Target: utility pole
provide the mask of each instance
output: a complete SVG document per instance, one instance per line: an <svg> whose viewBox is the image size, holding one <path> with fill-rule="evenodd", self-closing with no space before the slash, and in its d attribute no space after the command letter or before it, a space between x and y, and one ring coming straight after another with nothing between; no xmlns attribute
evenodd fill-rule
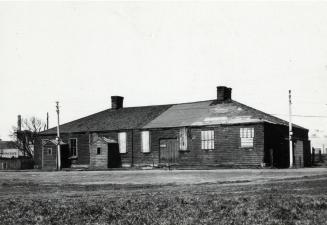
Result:
<svg viewBox="0 0 327 225"><path fill-rule="evenodd" d="M293 166L293 145L292 138L293 134L292 129L292 105L291 94L291 90L289 90L289 160L290 164L289 167L292 168Z"/></svg>
<svg viewBox="0 0 327 225"><path fill-rule="evenodd" d="M17 131L21 131L22 126L20 125L22 124L21 121L21 115L18 115L17 126Z"/></svg>
<svg viewBox="0 0 327 225"><path fill-rule="evenodd" d="M46 129L49 129L49 113L47 112L46 126Z"/></svg>
<svg viewBox="0 0 327 225"><path fill-rule="evenodd" d="M60 144L61 140L60 142L60 132L59 127L60 123L59 116L59 103L57 100L56 104L57 120L57 139L56 137L57 141L57 170L61 170L61 159Z"/></svg>

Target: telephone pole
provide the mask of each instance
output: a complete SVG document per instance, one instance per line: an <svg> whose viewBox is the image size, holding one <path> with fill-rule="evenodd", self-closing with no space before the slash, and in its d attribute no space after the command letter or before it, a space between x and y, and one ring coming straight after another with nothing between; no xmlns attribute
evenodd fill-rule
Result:
<svg viewBox="0 0 327 225"><path fill-rule="evenodd" d="M61 159L60 144L61 140L60 142L60 132L59 127L60 123L59 116L59 101L57 101L56 104L57 120L57 138L56 136L57 142L57 170L61 170Z"/></svg>
<svg viewBox="0 0 327 225"><path fill-rule="evenodd" d="M49 113L47 112L46 125L46 129L49 129Z"/></svg>
<svg viewBox="0 0 327 225"><path fill-rule="evenodd" d="M289 167L292 168L293 166L293 145L292 138L293 134L292 127L292 105L291 94L291 90L289 90L289 160L290 164Z"/></svg>

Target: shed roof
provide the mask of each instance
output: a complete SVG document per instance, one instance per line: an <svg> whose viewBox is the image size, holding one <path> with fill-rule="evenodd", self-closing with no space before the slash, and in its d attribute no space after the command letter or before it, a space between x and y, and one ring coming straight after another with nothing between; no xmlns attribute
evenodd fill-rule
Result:
<svg viewBox="0 0 327 225"><path fill-rule="evenodd" d="M287 121L281 119L268 114L245 105L233 100L229 102L217 104L216 100L209 100L207 101L179 104L174 105L143 127L147 129L156 128L181 127L188 126L201 126L223 124L240 124L251 123L266 122L285 125L289 125Z"/></svg>
<svg viewBox="0 0 327 225"><path fill-rule="evenodd" d="M137 129L141 128L171 106L172 105L161 105L157 106L130 107L113 110L114 109L108 109L67 123L60 125L60 133L86 132L99 131L123 130L128 129ZM57 132L55 127L42 132L40 134L54 134Z"/></svg>

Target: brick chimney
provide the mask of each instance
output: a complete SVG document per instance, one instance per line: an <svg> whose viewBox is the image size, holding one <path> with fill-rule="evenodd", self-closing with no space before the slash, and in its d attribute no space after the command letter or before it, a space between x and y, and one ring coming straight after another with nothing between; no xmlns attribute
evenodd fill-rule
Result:
<svg viewBox="0 0 327 225"><path fill-rule="evenodd" d="M217 86L217 102L220 103L231 102L231 98L232 88L229 88L225 86Z"/></svg>
<svg viewBox="0 0 327 225"><path fill-rule="evenodd" d="M115 110L123 108L123 101L124 97L120 96L111 96L111 108Z"/></svg>

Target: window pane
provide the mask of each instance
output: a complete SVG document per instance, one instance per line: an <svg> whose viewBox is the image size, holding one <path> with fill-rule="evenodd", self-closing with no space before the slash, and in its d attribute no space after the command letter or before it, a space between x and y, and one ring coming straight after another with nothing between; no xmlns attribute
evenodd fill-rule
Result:
<svg viewBox="0 0 327 225"><path fill-rule="evenodd" d="M214 130L211 130L207 131L201 131L201 148L204 149L214 149Z"/></svg>
<svg viewBox="0 0 327 225"><path fill-rule="evenodd" d="M253 138L241 138L241 147L253 147Z"/></svg>
<svg viewBox="0 0 327 225"><path fill-rule="evenodd" d="M70 148L72 156L77 156L77 140L75 139L70 139Z"/></svg>

